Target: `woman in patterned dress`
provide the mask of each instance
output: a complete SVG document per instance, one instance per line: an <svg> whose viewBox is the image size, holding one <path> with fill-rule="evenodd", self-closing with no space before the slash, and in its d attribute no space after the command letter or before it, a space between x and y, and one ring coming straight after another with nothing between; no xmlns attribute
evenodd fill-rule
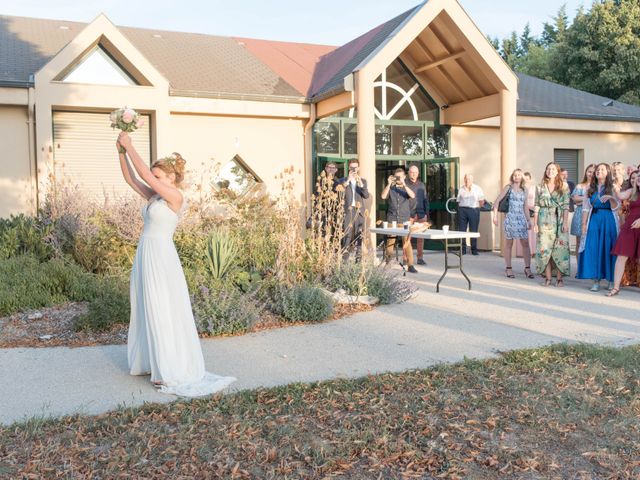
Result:
<svg viewBox="0 0 640 480"><path fill-rule="evenodd" d="M581 242L582 226L582 218L583 204L588 189L595 171L596 166L595 164L591 164L586 167L582 182L575 186L574 191L570 194L575 206L575 209L570 228L570 234L576 237L576 261L578 260L579 254L579 247Z"/></svg>
<svg viewBox="0 0 640 480"><path fill-rule="evenodd" d="M609 292L608 296L613 296L618 294L620 290L623 273L627 273L625 267L630 264L634 265L637 270L640 259L640 175L639 171L635 171L635 176L630 176L630 189L620 193L619 198L624 201L628 201L629 209L624 225L621 227L619 236L611 253L617 256L614 275L614 288Z"/></svg>
<svg viewBox="0 0 640 480"><path fill-rule="evenodd" d="M537 233L536 265L538 273L545 276L543 286L551 285L552 274L556 274L556 287L564 287L563 276L570 275L569 228L568 218L569 210L569 189L560 176L560 169L556 163L552 162L546 166L542 181L536 190L536 199L534 217L534 228Z"/></svg>
<svg viewBox="0 0 640 480"><path fill-rule="evenodd" d="M509 209L505 216L503 224L505 239L505 246L504 257L506 266L505 273L508 278L515 278L511 264L513 244L516 239L520 242L522 249L525 266L524 271L525 275L529 278L535 278L530 269L531 258L528 239L528 233L531 227L529 216L529 210L527 204L527 193L523 173L521 169L515 169L511 175L510 180L510 184L506 185L494 203L493 209L494 215L493 221L495 225L498 225L498 205L508 194L509 202Z"/></svg>

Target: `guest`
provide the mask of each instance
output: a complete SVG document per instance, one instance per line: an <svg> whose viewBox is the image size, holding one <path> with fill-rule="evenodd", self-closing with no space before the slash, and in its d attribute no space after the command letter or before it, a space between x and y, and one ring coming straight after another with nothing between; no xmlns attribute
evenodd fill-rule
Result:
<svg viewBox="0 0 640 480"><path fill-rule="evenodd" d="M584 279L593 279L592 291L596 292L600 290L600 280L607 279L611 287L613 280L615 257L610 253L615 245L618 233L617 220L612 207L613 202L617 208L618 202L614 197L614 188L611 168L608 164L602 163L597 166L583 205L582 238L578 263L578 273L577 278Z"/></svg>
<svg viewBox="0 0 640 480"><path fill-rule="evenodd" d="M527 196L527 206L529 213L529 219L533 225L533 221L535 206L535 199L536 189L531 176L530 172L525 172L524 174ZM532 228L528 230L529 244L529 248L531 253L531 257L535 256L536 246L536 233L532 224ZM517 250L519 247L519 243L516 246Z"/></svg>
<svg viewBox="0 0 640 480"><path fill-rule="evenodd" d="M419 168L415 164L409 167L407 185L415 193L415 199L413 203L412 222L425 223L428 221L429 207L429 202L425 184L419 180ZM417 254L417 263L420 265L426 265L424 258L424 238L416 238Z"/></svg>
<svg viewBox="0 0 640 480"><path fill-rule="evenodd" d="M480 208L485 204L485 196L482 188L473 183L473 175L469 174L464 174L464 185L460 189L457 197L458 207L458 230L465 232L468 228L470 232L478 232L480 217ZM472 255L478 255L477 244L477 238L471 238L471 251ZM466 255L466 242L463 243L462 253Z"/></svg>
<svg viewBox="0 0 640 480"><path fill-rule="evenodd" d="M531 257L528 242L528 232L531 228L528 208L526 204L526 192L523 173L521 169L515 169L511 175L510 180L510 184L505 186L494 203L493 210L493 221L496 226L498 225L498 206L504 197L508 197L509 205L509 209L505 216L503 227L505 238L505 246L504 257L506 266L505 275L509 278L515 278L512 268L512 251L515 238L521 243L525 267L524 272L528 278L535 278L530 269Z"/></svg>
<svg viewBox="0 0 640 480"><path fill-rule="evenodd" d="M359 161L356 159L350 159L348 166L348 176L341 178L336 181L336 190L344 193L344 219L343 224L344 234L342 244L345 261L355 246L356 252L356 260L361 257L362 231L365 224L366 214L366 208L364 200L369 198L369 193L367 187L367 181L359 176Z"/></svg>
<svg viewBox="0 0 640 480"><path fill-rule="evenodd" d="M627 261L625 267L624 274L621 281L621 286L640 286L640 271L637 261ZM625 223L631 213L631 200L621 193L620 219L621 223ZM638 181L640 174L638 170L630 172L629 178L626 183L630 186L625 190L632 190Z"/></svg>
<svg viewBox="0 0 640 480"><path fill-rule="evenodd" d="M551 161L546 167L541 184L536 189L536 204L534 216L534 227L537 233L536 265L538 273L545 276L544 286L551 285L552 274L556 274L556 287L564 287L563 276L570 275L569 232L568 216L569 196L568 186L563 181L559 174L559 167Z"/></svg>
<svg viewBox="0 0 640 480"><path fill-rule="evenodd" d="M576 236L576 261L578 261L579 253L579 248L581 240L582 226L582 206L589 188L597 165L591 164L586 167L582 181L572 190L571 197L576 206L571 224L570 231L571 235Z"/></svg>
<svg viewBox="0 0 640 480"><path fill-rule="evenodd" d="M403 168L397 168L392 176L388 176L388 182L381 194L381 199L387 200L387 221L392 223L394 220L401 229L404 222L409 222L412 214L413 201L415 197L414 191L405 183L405 172ZM403 245L403 259L406 263L408 271L412 273L418 273L413 264L413 253L410 236L408 235L403 237L402 241ZM388 263L390 260L394 250L397 238L393 236L388 236L386 240L385 259Z"/></svg>
<svg viewBox="0 0 640 480"><path fill-rule="evenodd" d="M569 192L573 192L575 188L575 183L569 180L568 179L568 173L567 169L563 168L560 169L560 174L563 180L568 186ZM569 211L570 213L574 212L575 207L573 201L570 196Z"/></svg>
<svg viewBox="0 0 640 480"><path fill-rule="evenodd" d="M611 173L613 180L613 193L617 195L621 190L624 183L625 177L624 179L625 173L625 166L620 162L613 162L611 165Z"/></svg>
<svg viewBox="0 0 640 480"><path fill-rule="evenodd" d="M636 171L638 169L633 165L628 165L626 168L626 173L625 190L632 188L631 177L632 173Z"/></svg>
<svg viewBox="0 0 640 480"><path fill-rule="evenodd" d="M624 225L621 227L619 236L611 253L617 256L614 275L614 286L607 296L613 296L619 293L623 276L627 271L625 267L629 264L634 265L637 271L639 266L640 256L640 171L635 171L630 177L632 181L630 189L620 193L620 199L629 202L629 210Z"/></svg>

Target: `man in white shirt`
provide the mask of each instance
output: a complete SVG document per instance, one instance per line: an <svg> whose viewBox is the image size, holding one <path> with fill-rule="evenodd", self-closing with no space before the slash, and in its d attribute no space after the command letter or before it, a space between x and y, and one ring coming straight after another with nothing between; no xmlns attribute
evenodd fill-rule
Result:
<svg viewBox="0 0 640 480"><path fill-rule="evenodd" d="M458 205L458 231L467 231L467 227L470 232L478 232L480 217L480 208L485 204L485 196L483 190L478 186L473 183L473 176L470 174L464 174L464 185L460 188L457 199ZM477 238L471 238L471 251L472 255L478 255L477 244ZM466 255L466 241L463 245L462 253Z"/></svg>

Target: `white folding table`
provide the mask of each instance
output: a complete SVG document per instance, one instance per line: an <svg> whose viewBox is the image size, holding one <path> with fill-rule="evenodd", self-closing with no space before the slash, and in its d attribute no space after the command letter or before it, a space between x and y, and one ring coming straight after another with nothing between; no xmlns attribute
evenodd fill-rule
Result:
<svg viewBox="0 0 640 480"><path fill-rule="evenodd" d="M464 271L462 258L463 240L474 238L479 238L480 234L476 232L449 231L445 233L444 230L430 229L419 232L411 232L407 229L401 228L373 228L369 230L372 233L389 236L405 237L409 235L413 238L421 238L427 240L435 240L442 241L444 245L445 267L443 274L439 279L436 285L436 292L439 292L439 288L440 284L450 269L458 269L467 281L469 290L471 290L471 281ZM455 265L450 265L448 257L450 253L458 257L460 261ZM456 250L450 252L450 246Z"/></svg>

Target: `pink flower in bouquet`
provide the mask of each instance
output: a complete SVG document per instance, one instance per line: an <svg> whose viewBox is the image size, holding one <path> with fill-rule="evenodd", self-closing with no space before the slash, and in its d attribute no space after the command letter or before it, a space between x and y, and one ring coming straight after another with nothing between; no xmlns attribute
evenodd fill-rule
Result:
<svg viewBox="0 0 640 480"><path fill-rule="evenodd" d="M127 124L129 124L133 121L134 117L134 113L130 110L125 110L122 115L122 121Z"/></svg>
<svg viewBox="0 0 640 480"><path fill-rule="evenodd" d="M136 122L136 128L141 128L144 124L144 120L145 119L141 118Z"/></svg>

